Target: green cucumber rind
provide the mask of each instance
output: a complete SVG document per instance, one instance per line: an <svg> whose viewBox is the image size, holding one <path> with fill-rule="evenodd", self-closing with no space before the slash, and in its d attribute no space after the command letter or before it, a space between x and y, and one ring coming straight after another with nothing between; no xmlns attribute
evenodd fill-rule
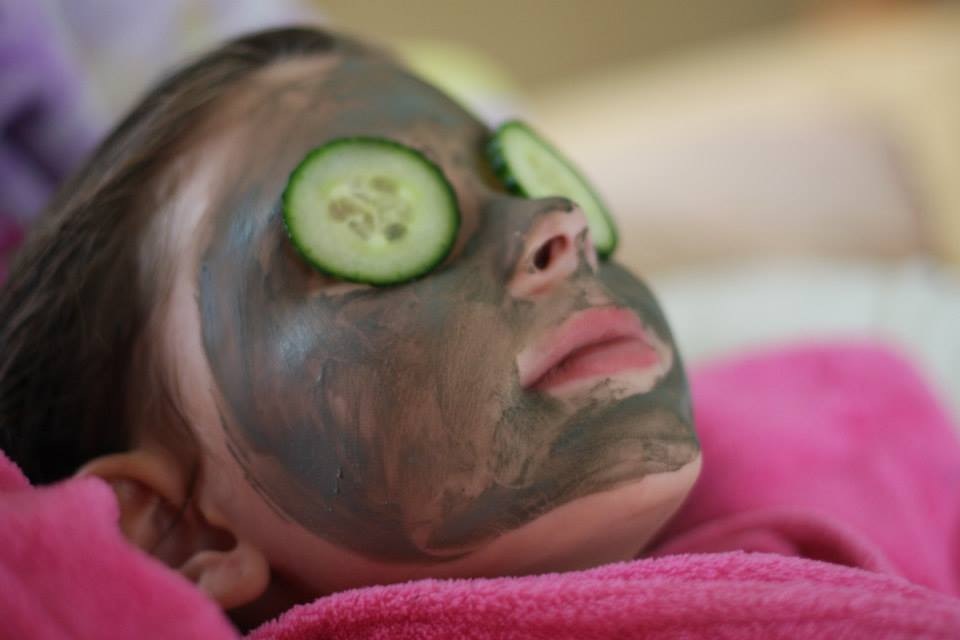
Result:
<svg viewBox="0 0 960 640"><path fill-rule="evenodd" d="M619 237L616 225L605 203L579 169L575 166L560 152L527 124L518 120L509 120L497 127L487 146L487 155L494 173L509 191L517 195L527 198L533 197L522 186L510 168L503 145L504 133L509 129L519 129L536 139L542 145L559 161L574 173L581 181L585 190L588 191L600 208L600 212L609 228L610 241L606 246L595 245L598 256L603 259L609 258L615 251L619 243Z"/></svg>
<svg viewBox="0 0 960 640"><path fill-rule="evenodd" d="M412 281L431 272L448 257L456 242L462 221L456 193L441 169L421 151L390 139L373 136L349 136L332 140L311 150L291 173L281 197L282 220L285 231L295 249L313 268L327 275L342 280L376 286L390 286ZM292 191L301 175L312 163L316 158L345 145L353 145L358 144L373 144L399 151L416 159L436 175L448 198L453 219L453 225L448 242L440 246L431 260L417 265L406 271L400 271L395 276L380 278L361 273L350 273L342 269L327 265L303 245L294 229L296 215L290 205Z"/></svg>

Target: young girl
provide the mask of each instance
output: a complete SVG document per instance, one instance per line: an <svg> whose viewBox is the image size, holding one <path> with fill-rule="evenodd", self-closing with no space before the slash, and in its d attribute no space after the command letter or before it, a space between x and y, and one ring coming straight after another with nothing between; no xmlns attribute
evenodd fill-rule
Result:
<svg viewBox="0 0 960 640"><path fill-rule="evenodd" d="M246 620L260 620L297 602L346 588L426 577L517 575L588 567L634 557L677 508L697 478L700 460L683 369L666 322L650 291L630 273L596 254L611 252L615 238L589 188L567 172L555 197L525 197L559 160L524 127L495 132L381 53L344 38L301 28L261 33L232 42L177 73L147 95L62 191L20 253L0 298L0 445L35 483L49 482L78 473L102 476L115 490L127 539L188 577L226 609L244 608Z"/></svg>

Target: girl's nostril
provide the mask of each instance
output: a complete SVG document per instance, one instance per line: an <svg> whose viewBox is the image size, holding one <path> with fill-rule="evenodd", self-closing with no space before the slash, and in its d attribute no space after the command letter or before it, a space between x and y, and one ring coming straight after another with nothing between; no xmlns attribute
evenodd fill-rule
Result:
<svg viewBox="0 0 960 640"><path fill-rule="evenodd" d="M561 254L567 249L568 239L564 236L560 235L552 238L538 249L533 258L534 267L538 270L543 270L547 268L557 255Z"/></svg>
<svg viewBox="0 0 960 640"><path fill-rule="evenodd" d="M534 267L538 270L542 270L549 264L550 256L550 243L548 242L543 245L535 254L533 260Z"/></svg>

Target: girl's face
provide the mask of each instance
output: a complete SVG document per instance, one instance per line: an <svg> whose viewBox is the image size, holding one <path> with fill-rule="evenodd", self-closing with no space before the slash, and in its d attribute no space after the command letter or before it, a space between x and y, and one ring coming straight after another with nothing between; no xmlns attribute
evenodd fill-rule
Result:
<svg viewBox="0 0 960 640"><path fill-rule="evenodd" d="M219 171L223 191L204 215L194 284L203 349L209 366L218 421L202 428L202 442L221 441L246 482L272 510L271 517L355 558L384 565L433 566L455 564L556 509L699 463L685 377L666 322L649 288L614 262L597 262L578 205L562 199L531 200L511 195L493 178L483 152L492 132L445 96L377 56L353 56L279 65L265 76L257 98L231 116L240 123L241 140ZM309 150L334 138L357 135L385 137L420 150L441 168L457 194L463 223L453 251L443 264L416 282L381 288L338 282L312 269L294 250L281 222L280 197L289 174ZM553 377L541 378L541 369L588 339L590 346L623 334L625 326L634 338L575 353ZM671 510L688 490L695 472L669 488Z"/></svg>

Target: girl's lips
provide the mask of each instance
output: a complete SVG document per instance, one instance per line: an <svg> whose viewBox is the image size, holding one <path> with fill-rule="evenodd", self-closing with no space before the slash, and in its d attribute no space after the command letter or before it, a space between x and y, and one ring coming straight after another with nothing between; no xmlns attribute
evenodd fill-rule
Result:
<svg viewBox="0 0 960 640"><path fill-rule="evenodd" d="M643 386L650 387L669 368L671 355L668 347L654 335L645 329L639 318L630 310L613 307L602 307L581 311L522 351L516 360L522 388L557 391L570 386L582 387L582 383L591 383L620 374L639 374L644 381Z"/></svg>

